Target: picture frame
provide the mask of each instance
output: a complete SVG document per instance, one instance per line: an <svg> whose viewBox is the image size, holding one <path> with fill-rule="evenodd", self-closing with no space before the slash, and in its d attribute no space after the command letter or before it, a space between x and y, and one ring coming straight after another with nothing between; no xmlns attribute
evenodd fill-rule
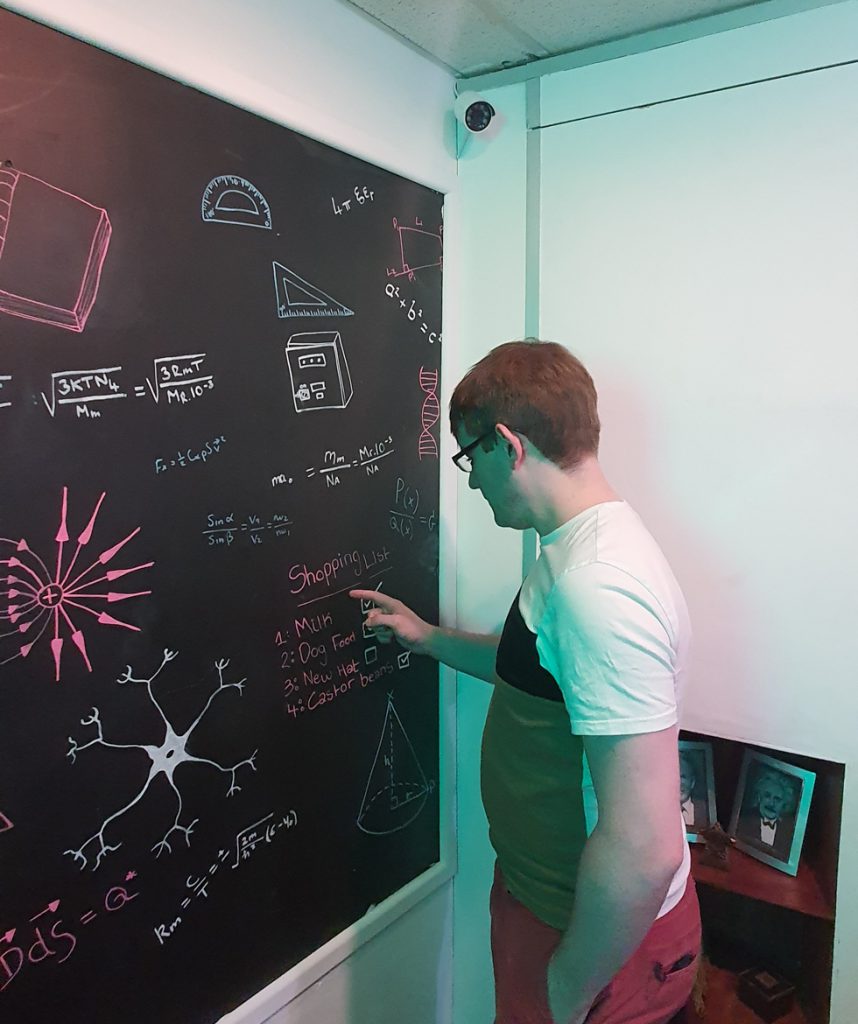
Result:
<svg viewBox="0 0 858 1024"><path fill-rule="evenodd" d="M680 808L686 828L686 839L692 843L703 842L700 833L715 824L717 816L714 775L714 765L712 744L704 741L679 740Z"/></svg>
<svg viewBox="0 0 858 1024"><path fill-rule="evenodd" d="M728 832L736 841L736 846L751 856L791 876L796 876L817 774L750 748L745 749Z"/></svg>

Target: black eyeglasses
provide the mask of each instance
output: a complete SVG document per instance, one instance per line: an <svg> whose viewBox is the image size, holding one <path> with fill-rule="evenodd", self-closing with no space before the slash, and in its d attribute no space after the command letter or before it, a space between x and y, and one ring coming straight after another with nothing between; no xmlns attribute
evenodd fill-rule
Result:
<svg viewBox="0 0 858 1024"><path fill-rule="evenodd" d="M458 469L466 473L470 473L473 467L473 461L471 453L480 443L494 434L495 430L493 428L465 446L452 456L452 460Z"/></svg>

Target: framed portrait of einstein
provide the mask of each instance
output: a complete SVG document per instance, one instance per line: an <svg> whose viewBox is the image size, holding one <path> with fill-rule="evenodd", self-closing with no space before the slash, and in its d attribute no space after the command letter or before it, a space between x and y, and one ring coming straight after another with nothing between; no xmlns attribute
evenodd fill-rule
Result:
<svg viewBox="0 0 858 1024"><path fill-rule="evenodd" d="M714 824L717 817L714 776L712 743L697 741L679 740L679 771L680 785L679 802L688 841L694 843L703 841L700 833Z"/></svg>
<svg viewBox="0 0 858 1024"><path fill-rule="evenodd" d="M730 822L729 834L735 838L737 847L759 860L792 876L796 876L815 782L815 773L747 748L744 755Z"/></svg>

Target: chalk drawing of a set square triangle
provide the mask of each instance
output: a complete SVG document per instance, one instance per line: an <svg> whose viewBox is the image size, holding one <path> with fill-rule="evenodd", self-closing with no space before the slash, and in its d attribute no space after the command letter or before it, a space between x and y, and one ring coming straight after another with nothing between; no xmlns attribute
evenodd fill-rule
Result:
<svg viewBox="0 0 858 1024"><path fill-rule="evenodd" d="M393 703L393 695L389 692L387 708L379 742L357 820L358 828L370 835L392 834L410 825L423 810L428 796L434 789L434 781L427 780Z"/></svg>
<svg viewBox="0 0 858 1024"><path fill-rule="evenodd" d="M273 261L273 267L277 313L279 318L314 316L352 316L355 312L277 261Z"/></svg>

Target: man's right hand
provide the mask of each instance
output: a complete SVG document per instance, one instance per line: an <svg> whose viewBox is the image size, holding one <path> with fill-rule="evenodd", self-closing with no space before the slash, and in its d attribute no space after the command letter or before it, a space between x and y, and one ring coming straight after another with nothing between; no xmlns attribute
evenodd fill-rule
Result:
<svg viewBox="0 0 858 1024"><path fill-rule="evenodd" d="M402 602L378 591L354 589L348 592L351 597L365 602L370 601L375 605L365 613L367 625L371 627L378 640L386 644L395 638L404 648L419 654L429 654L428 645L436 628L423 620Z"/></svg>

